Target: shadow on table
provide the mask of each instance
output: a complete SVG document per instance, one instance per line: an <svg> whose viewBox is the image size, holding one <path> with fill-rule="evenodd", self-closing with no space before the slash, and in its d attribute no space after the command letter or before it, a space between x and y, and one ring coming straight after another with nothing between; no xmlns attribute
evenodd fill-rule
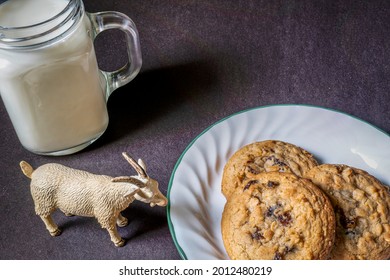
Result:
<svg viewBox="0 0 390 280"><path fill-rule="evenodd" d="M123 210L123 215L129 220L129 224L125 227L120 230L123 238L130 240L138 237L143 234L154 231L166 226L166 216L159 211L152 211L149 209L149 205L142 206L136 205L130 205L124 212Z"/></svg>
<svg viewBox="0 0 390 280"><path fill-rule="evenodd" d="M165 209L159 210L161 211L151 210L149 204L137 204L140 202L135 202L122 212L124 217L128 218L128 225L124 227L117 227L120 235L122 237L128 241L135 239L143 235L148 235L153 236L153 232L158 230L161 228L166 227L167 223L165 213L164 215ZM56 241L60 247L61 246L60 239L68 239L69 242L79 242L79 240L71 240L75 238L79 235L84 234L90 235L101 234L102 238L106 245L113 245L109 242L109 235L105 228L99 230L100 226L95 218L78 216L73 216L65 217L61 211L56 211L53 216L55 221L63 232L60 236L63 238L57 239L51 238L51 241ZM49 236L49 233L44 230L44 225L42 224L42 232Z"/></svg>
<svg viewBox="0 0 390 280"><path fill-rule="evenodd" d="M110 120L107 130L101 138L87 149L93 149L112 141L119 139L164 115L178 110L181 104L194 99L208 91L206 89L214 85L216 81L216 74L211 61L195 61L194 62L141 72L133 81L113 92L108 101L108 108Z"/></svg>

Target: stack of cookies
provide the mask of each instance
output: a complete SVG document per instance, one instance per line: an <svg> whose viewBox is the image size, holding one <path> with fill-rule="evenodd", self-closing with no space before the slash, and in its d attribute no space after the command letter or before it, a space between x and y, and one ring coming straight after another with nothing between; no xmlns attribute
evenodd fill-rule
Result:
<svg viewBox="0 0 390 280"><path fill-rule="evenodd" d="M230 259L390 259L390 189L365 171L345 165L327 164L319 165L312 154L295 145L280 141L269 140L246 145L236 152L225 165L222 180L222 192L227 199L222 216L222 236L225 248Z"/></svg>

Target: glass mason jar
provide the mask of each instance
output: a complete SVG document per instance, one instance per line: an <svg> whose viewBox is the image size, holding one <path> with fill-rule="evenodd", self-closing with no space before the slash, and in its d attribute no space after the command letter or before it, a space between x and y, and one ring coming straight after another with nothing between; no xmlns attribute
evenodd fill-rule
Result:
<svg viewBox="0 0 390 280"><path fill-rule="evenodd" d="M34 153L48 155L62 155L74 153L88 146L103 134L108 124L108 115L106 105L107 99L115 89L129 82L138 74L142 63L138 32L132 20L122 13L112 12L86 13L81 0L10 0L0 4L0 90L1 96L21 144L28 150ZM106 73L98 68L93 41L101 31L117 28L125 32L129 61L120 70Z"/></svg>

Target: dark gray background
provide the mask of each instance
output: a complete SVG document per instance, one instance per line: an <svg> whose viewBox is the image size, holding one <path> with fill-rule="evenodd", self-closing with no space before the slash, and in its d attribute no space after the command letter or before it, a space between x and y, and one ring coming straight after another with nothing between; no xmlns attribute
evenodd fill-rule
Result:
<svg viewBox="0 0 390 280"><path fill-rule="evenodd" d="M159 1L137 0L100 1L84 0L86 10L92 12L111 10L119 11L131 17L138 27L143 55L143 70L131 83L114 92L108 102L110 124L104 136L81 153L62 157L48 157L31 154L21 147L2 102L0 106L1 139L0 144L0 259L180 259L169 231L165 209L134 202L123 214L131 220L129 226L119 230L122 236L129 239L125 248L115 248L106 233L93 218L67 217L58 212L53 217L63 229L62 236L51 238L40 219L35 215L29 188L29 180L21 173L18 162L25 159L35 167L48 162L55 162L101 174L114 176L133 175L133 171L120 155L124 150L135 157L142 157L148 166L150 175L159 181L162 191L166 193L170 176L177 160L190 141L205 129L222 118L241 110L271 104L309 104L339 110L369 122L388 133L390 132L390 54L390 1L384 1L191 1ZM113 70L123 65L126 56L121 31L107 31L96 39L96 49L101 67L105 70Z"/></svg>

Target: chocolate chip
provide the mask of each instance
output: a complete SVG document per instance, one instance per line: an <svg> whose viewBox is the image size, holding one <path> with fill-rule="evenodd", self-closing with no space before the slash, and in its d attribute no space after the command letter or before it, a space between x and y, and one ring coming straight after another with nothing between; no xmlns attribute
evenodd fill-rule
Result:
<svg viewBox="0 0 390 280"><path fill-rule="evenodd" d="M270 217L274 215L274 212L277 207L277 205L273 206L271 206L267 208L266 217Z"/></svg>
<svg viewBox="0 0 390 280"><path fill-rule="evenodd" d="M286 212L282 214L277 216L277 220L284 226L286 226L290 224L292 220L292 218L290 212Z"/></svg>
<svg viewBox="0 0 390 280"><path fill-rule="evenodd" d="M339 217L339 221L342 227L349 230L354 229L357 225L357 218L355 217L349 217L347 218L342 208L336 206L335 209L335 210Z"/></svg>
<svg viewBox="0 0 390 280"><path fill-rule="evenodd" d="M281 254L277 251L274 256L274 260L282 260L282 254Z"/></svg>
<svg viewBox="0 0 390 280"><path fill-rule="evenodd" d="M288 254L287 253L295 251L295 247L293 246L294 247L285 246L284 254Z"/></svg>
<svg viewBox="0 0 390 280"><path fill-rule="evenodd" d="M289 252L294 252L296 248L294 246L290 247L289 246L285 246L285 247L282 253L281 253L278 251L276 252L274 256L274 260L283 260L285 258L286 254L291 253Z"/></svg>
<svg viewBox="0 0 390 280"><path fill-rule="evenodd" d="M282 205L280 203L276 203L278 204L271 206L267 208L266 217L269 217L274 216L274 213L276 209L281 207Z"/></svg>
<svg viewBox="0 0 390 280"><path fill-rule="evenodd" d="M244 191L248 189L251 185L256 184L259 182L256 180L252 180L248 182L243 189Z"/></svg>
<svg viewBox="0 0 390 280"><path fill-rule="evenodd" d="M275 161L276 159L277 158L273 155L266 158L266 160L268 160Z"/></svg>
<svg viewBox="0 0 390 280"><path fill-rule="evenodd" d="M279 182L268 181L267 183L267 187L271 188L275 187L279 185Z"/></svg>
<svg viewBox="0 0 390 280"><path fill-rule="evenodd" d="M343 227L346 229L345 234L351 237L357 234L355 230L355 229L357 225L357 219L355 218L345 218Z"/></svg>
<svg viewBox="0 0 390 280"><path fill-rule="evenodd" d="M254 164L250 164L252 165L247 165L247 168L248 172L252 173L252 174L256 175L260 173L260 169L258 165Z"/></svg>
<svg viewBox="0 0 390 280"><path fill-rule="evenodd" d="M273 166L277 165L281 167L286 166L288 165L286 164L285 163L274 156L271 156L266 159L269 160L273 162Z"/></svg>
<svg viewBox="0 0 390 280"><path fill-rule="evenodd" d="M339 165L336 165L335 167L338 173L342 173L343 169L343 167Z"/></svg>
<svg viewBox="0 0 390 280"><path fill-rule="evenodd" d="M354 229L356 227L357 223L356 218L346 218L345 221L345 225L347 229Z"/></svg>
<svg viewBox="0 0 390 280"><path fill-rule="evenodd" d="M255 232L251 234L252 239L257 240L264 239L264 237L262 233L261 233L257 227L256 226Z"/></svg>

